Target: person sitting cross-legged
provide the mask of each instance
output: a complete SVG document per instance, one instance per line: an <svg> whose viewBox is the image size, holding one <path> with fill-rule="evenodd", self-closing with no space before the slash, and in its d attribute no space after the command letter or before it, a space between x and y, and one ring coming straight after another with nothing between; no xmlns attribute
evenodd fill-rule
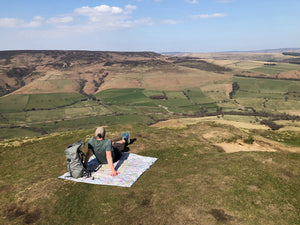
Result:
<svg viewBox="0 0 300 225"><path fill-rule="evenodd" d="M122 140L115 142L113 142L109 139L105 139L106 132L104 128L102 127L98 127L95 132L95 136L89 139L88 144L88 150L85 159L85 165L87 165L87 163L92 155L94 154L99 163L104 164L108 164L111 171L111 176L115 176L119 174L119 172L115 170L113 163L119 160L122 155L121 151L122 152L127 144L128 144L129 138L129 133L122 134Z"/></svg>

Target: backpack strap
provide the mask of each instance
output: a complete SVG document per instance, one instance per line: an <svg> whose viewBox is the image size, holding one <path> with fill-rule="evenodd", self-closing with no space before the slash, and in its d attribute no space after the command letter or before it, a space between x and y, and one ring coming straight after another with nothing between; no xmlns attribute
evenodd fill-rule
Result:
<svg viewBox="0 0 300 225"><path fill-rule="evenodd" d="M79 148L78 150L78 154L80 158L80 160L83 166L83 176L90 177L91 175L91 171L86 167L88 166L84 164L84 161L86 156Z"/></svg>

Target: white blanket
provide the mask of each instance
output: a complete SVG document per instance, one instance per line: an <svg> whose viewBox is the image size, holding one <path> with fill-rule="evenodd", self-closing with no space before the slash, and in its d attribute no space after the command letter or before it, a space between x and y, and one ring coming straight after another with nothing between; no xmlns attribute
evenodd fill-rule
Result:
<svg viewBox="0 0 300 225"><path fill-rule="evenodd" d="M95 157L96 156L91 157L88 163L88 168L91 170L97 170L96 172L92 172L92 176L88 178L84 177L76 179L70 176L69 172L68 172L58 178L70 180L77 182L89 183L90 184L109 185L125 187L131 187L144 172L151 167L151 166L157 159L157 158L142 156L136 154L130 153L122 153L122 157L114 164L115 168L120 174L114 177L110 175L111 172L107 164L100 165Z"/></svg>

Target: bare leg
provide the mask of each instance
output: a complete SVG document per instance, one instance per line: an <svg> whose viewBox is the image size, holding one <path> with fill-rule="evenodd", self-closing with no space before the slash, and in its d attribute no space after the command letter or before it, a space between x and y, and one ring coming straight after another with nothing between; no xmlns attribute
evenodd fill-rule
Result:
<svg viewBox="0 0 300 225"><path fill-rule="evenodd" d="M125 146L125 142L126 144L125 140L119 140L121 141L114 142L113 141L112 146L120 151L120 152L124 150Z"/></svg>

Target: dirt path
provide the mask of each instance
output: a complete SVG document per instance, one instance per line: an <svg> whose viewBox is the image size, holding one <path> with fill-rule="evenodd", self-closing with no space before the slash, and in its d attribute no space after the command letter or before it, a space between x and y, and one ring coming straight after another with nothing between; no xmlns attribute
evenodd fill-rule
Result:
<svg viewBox="0 0 300 225"><path fill-rule="evenodd" d="M278 142L263 138L263 137L259 136L255 136L254 139L254 143L252 144L247 144L245 143L241 140L239 140L234 143L220 143L214 144L217 146L223 149L226 153L243 152L255 151L274 152L287 152L300 153L300 148L296 147L290 147L282 144Z"/></svg>

